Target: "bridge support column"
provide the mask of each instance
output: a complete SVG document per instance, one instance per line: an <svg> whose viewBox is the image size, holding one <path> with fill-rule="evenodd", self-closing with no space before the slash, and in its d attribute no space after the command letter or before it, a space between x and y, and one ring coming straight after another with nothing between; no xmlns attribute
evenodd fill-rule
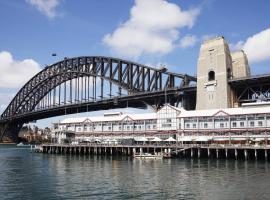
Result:
<svg viewBox="0 0 270 200"><path fill-rule="evenodd" d="M8 122L4 124L0 124L0 142L6 141L18 143L19 142L19 138L18 136L19 132L23 125L23 123L15 122Z"/></svg>
<svg viewBox="0 0 270 200"><path fill-rule="evenodd" d="M267 150L266 148L264 152L265 156L265 160L269 159L268 158Z"/></svg>
<svg viewBox="0 0 270 200"><path fill-rule="evenodd" d="M238 155L237 149L235 149L235 159L237 159Z"/></svg>
<svg viewBox="0 0 270 200"><path fill-rule="evenodd" d="M200 150L201 151L199 147L198 149L198 158L200 158L200 152L201 154Z"/></svg>
<svg viewBox="0 0 270 200"><path fill-rule="evenodd" d="M218 160L219 157L219 149L216 149L216 156Z"/></svg>
<svg viewBox="0 0 270 200"><path fill-rule="evenodd" d="M207 150L208 158L210 158L210 149L208 148Z"/></svg>
<svg viewBox="0 0 270 200"><path fill-rule="evenodd" d="M191 147L191 158L193 158L193 149Z"/></svg>
<svg viewBox="0 0 270 200"><path fill-rule="evenodd" d="M136 148L133 148L133 157L136 153Z"/></svg>
<svg viewBox="0 0 270 200"><path fill-rule="evenodd" d="M228 149L226 147L225 152L225 156L227 160L228 157Z"/></svg>

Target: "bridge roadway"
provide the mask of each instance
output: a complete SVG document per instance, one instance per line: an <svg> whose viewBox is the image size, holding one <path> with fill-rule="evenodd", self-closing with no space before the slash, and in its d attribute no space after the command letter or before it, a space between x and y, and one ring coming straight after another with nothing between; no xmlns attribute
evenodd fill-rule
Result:
<svg viewBox="0 0 270 200"><path fill-rule="evenodd" d="M187 87L171 88L164 91L144 92L132 94L131 95L112 98L105 98L101 100L87 102L89 101L80 102L58 106L51 107L46 109L37 110L30 112L16 115L1 119L0 118L0 123L6 123L10 121L19 121L20 123L24 123L36 120L62 115L85 112L103 110L118 108L132 107L137 108L145 108L149 105L155 105L160 106L164 103L165 99L165 92L168 103L172 100L174 103L178 99L181 103L181 101L186 98L186 103L192 102L192 98L194 100L196 93L196 86L185 86Z"/></svg>
<svg viewBox="0 0 270 200"><path fill-rule="evenodd" d="M93 143L73 145L71 144L58 144L52 143L50 144L42 144L41 147L43 153L57 154L90 155L119 155L132 156L136 153L164 153L172 155L175 157L204 158L214 158L218 159L222 158L239 159L261 159L268 160L268 155L270 152L270 145L237 145L201 144L182 144L178 143L170 144L134 144L130 145L114 144L99 144Z"/></svg>

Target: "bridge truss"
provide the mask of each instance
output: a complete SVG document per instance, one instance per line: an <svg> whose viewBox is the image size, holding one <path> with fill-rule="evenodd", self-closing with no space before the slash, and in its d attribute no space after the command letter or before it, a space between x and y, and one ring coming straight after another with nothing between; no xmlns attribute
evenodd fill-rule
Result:
<svg viewBox="0 0 270 200"><path fill-rule="evenodd" d="M89 57L84 57L68 58L46 67L25 84L16 95L2 114L0 120L0 139L9 131L15 140L19 130L23 124L31 121L60 115L106 109L126 107L146 107L147 105L157 109L166 102L172 104L181 103L188 109L194 108L195 104L195 86L191 86L191 83L196 81L196 78L185 74L168 73L166 68L159 69L124 60L109 57L91 56Z"/></svg>

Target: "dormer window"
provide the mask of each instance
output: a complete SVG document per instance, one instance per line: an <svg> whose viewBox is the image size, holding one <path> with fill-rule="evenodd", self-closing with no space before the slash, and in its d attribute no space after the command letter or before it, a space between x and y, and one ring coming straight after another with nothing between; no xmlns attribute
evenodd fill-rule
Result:
<svg viewBox="0 0 270 200"><path fill-rule="evenodd" d="M215 72L213 71L209 71L208 76L208 81L214 81L215 79Z"/></svg>

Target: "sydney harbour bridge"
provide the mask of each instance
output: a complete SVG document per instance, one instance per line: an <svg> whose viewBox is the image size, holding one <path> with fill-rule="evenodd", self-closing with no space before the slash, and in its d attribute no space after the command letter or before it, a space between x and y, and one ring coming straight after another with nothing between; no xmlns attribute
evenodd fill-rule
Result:
<svg viewBox="0 0 270 200"><path fill-rule="evenodd" d="M183 107L188 110L195 109L196 101L196 77L185 74L169 72L166 68L155 68L132 62L116 58L96 56L82 57L68 58L46 67L27 82L18 92L1 115L0 120L0 140L5 136L17 141L19 131L23 124L38 120L56 116L93 111L127 107L142 108L152 107L154 109L158 109L165 103ZM237 102L252 102L259 98L263 95L266 100L270 100L270 75L263 75L240 79L229 79L228 82L235 92L235 97Z"/></svg>

